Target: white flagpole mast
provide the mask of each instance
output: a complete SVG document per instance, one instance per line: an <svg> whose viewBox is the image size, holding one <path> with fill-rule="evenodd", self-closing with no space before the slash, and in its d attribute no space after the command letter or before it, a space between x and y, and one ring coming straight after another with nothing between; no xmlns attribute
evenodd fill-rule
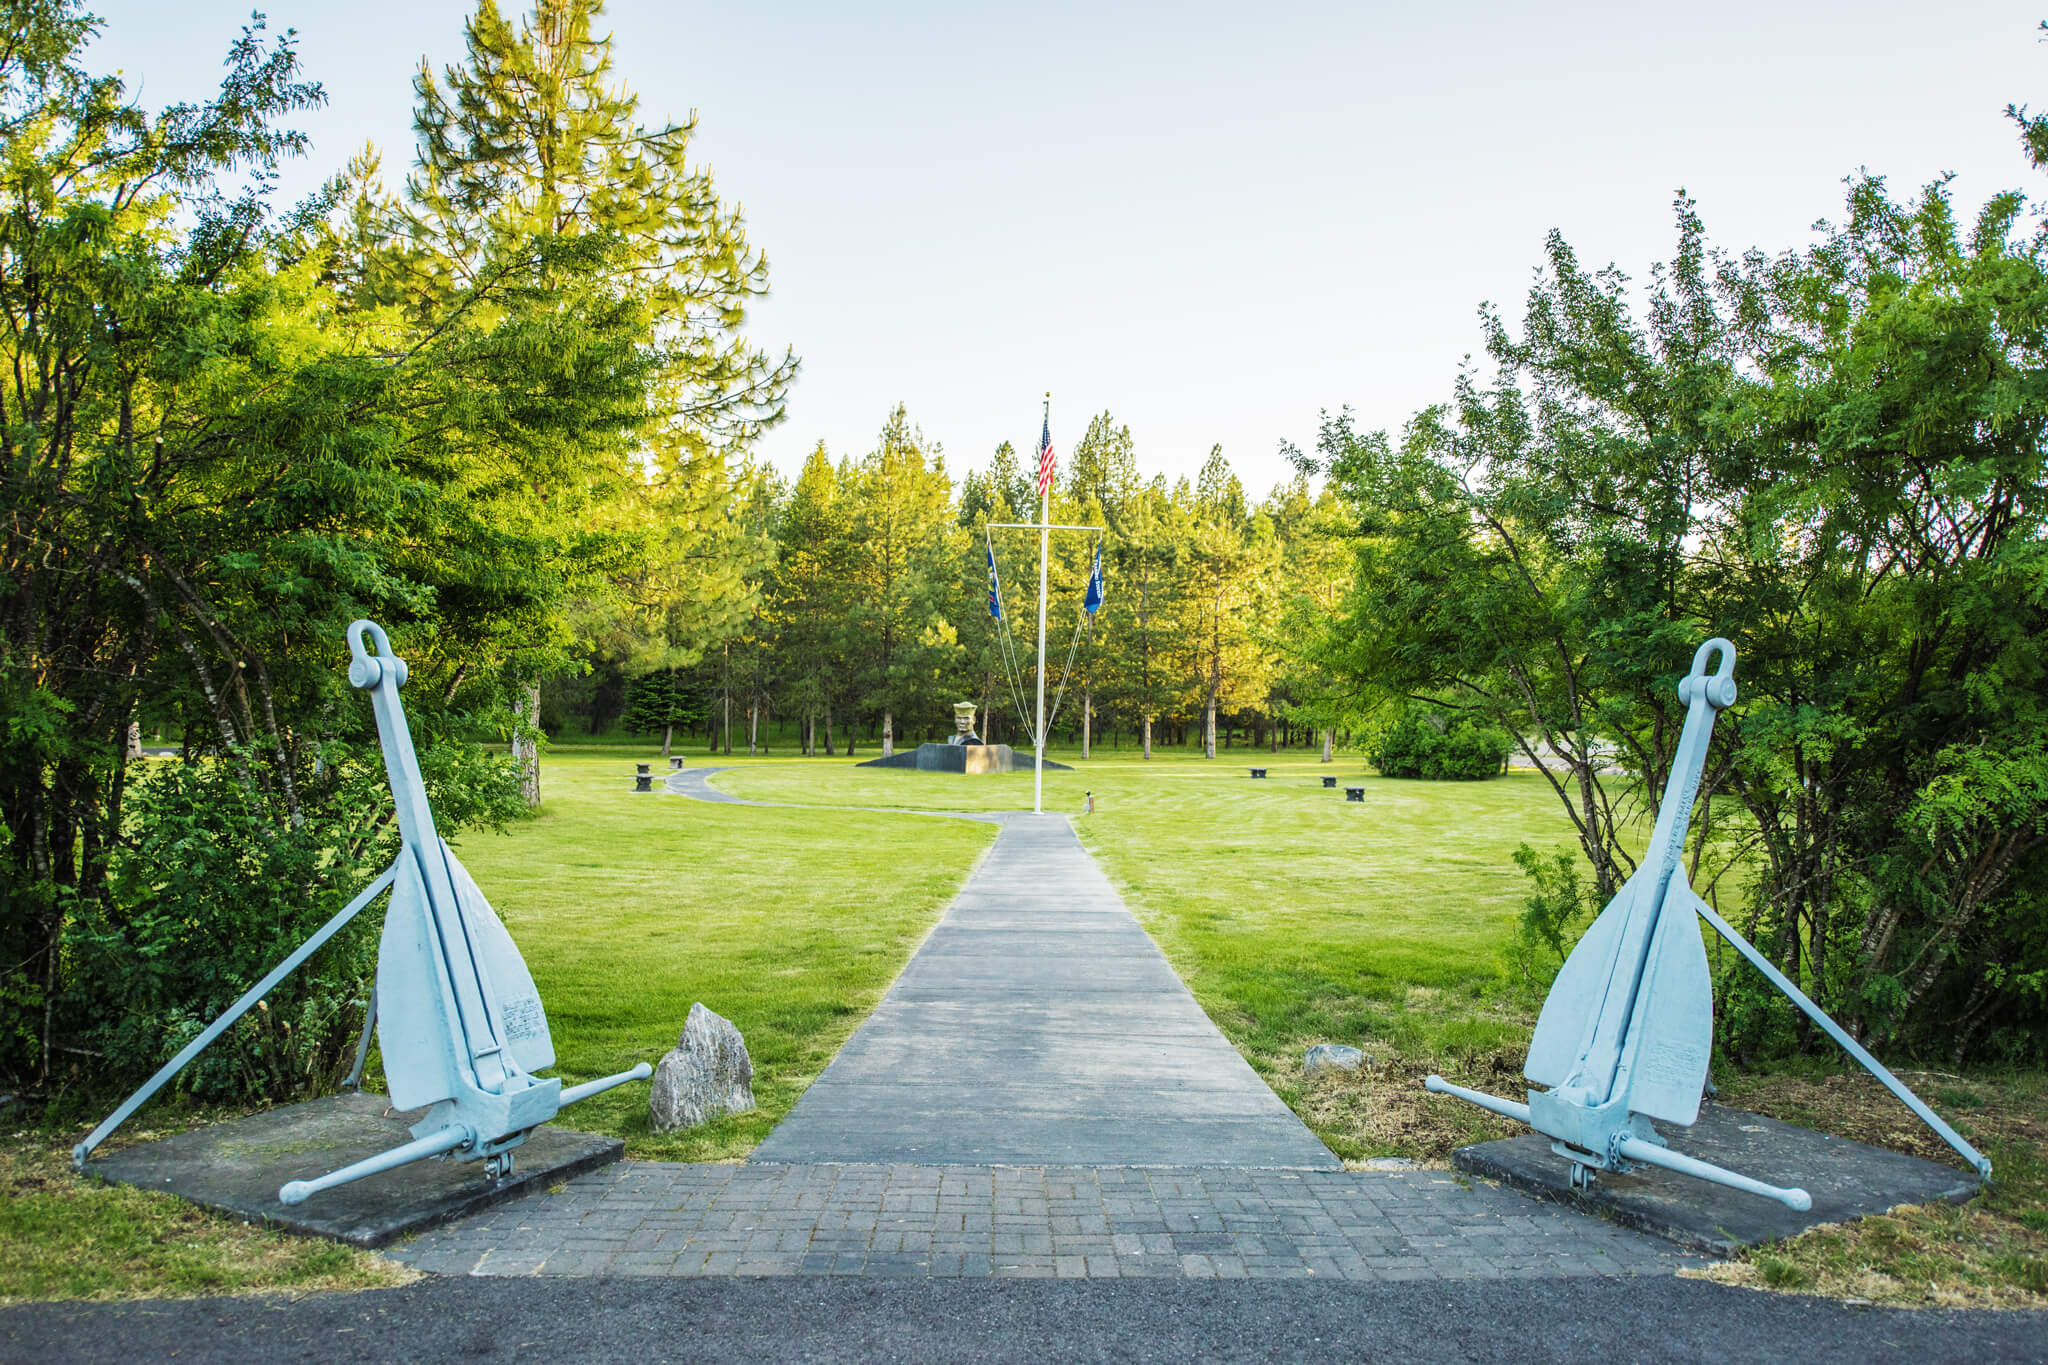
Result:
<svg viewBox="0 0 2048 1365"><path fill-rule="evenodd" d="M1050 481L1041 476L1041 533L1038 608L1038 632L1034 780L1034 813L1042 813L1043 760L1046 738L1045 693L1045 656L1047 625L1047 601L1049 534L1049 503ZM1049 431L1049 392L1046 396L1041 431Z"/></svg>

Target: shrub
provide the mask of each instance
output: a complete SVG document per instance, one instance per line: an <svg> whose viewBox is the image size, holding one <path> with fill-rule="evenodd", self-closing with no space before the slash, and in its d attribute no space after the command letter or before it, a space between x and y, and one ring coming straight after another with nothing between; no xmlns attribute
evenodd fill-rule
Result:
<svg viewBox="0 0 2048 1365"><path fill-rule="evenodd" d="M168 1059L375 878L396 857L399 841L380 753L331 742L311 770L300 774L300 819L284 818L255 766L212 761L148 763L134 781L124 805L124 844L110 858L107 899L78 907L68 926L65 1007L98 1081L133 1083ZM374 979L382 908L372 905L182 1072L178 1087L205 1100L284 1099L329 1088L346 1073ZM510 761L466 744L442 742L420 753L440 833L448 838L467 825L501 825L522 809Z"/></svg>
<svg viewBox="0 0 2048 1365"><path fill-rule="evenodd" d="M1418 709L1409 709L1382 735L1370 758L1375 768L1387 777L1433 780L1478 780L1498 775L1503 769L1512 742L1501 729L1469 721L1455 720L1440 725L1437 719Z"/></svg>
<svg viewBox="0 0 2048 1365"><path fill-rule="evenodd" d="M1542 855L1524 841L1515 851L1512 858L1534 885L1526 899L1508 952L1520 985L1544 991L1553 982L1584 927L1598 907L1590 905L1581 872L1582 859L1574 852L1559 848Z"/></svg>

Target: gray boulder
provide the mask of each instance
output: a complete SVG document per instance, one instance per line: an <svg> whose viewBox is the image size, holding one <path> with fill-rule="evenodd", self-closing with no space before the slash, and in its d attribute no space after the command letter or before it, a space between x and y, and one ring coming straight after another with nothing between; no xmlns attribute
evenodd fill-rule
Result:
<svg viewBox="0 0 2048 1365"><path fill-rule="evenodd" d="M676 1048L665 1055L654 1071L650 1096L650 1118L653 1131L670 1132L698 1126L722 1115L746 1112L756 1107L751 1088L753 1071L742 1035L732 1023L699 1004L694 1002Z"/></svg>
<svg viewBox="0 0 2048 1365"><path fill-rule="evenodd" d="M1303 1069L1306 1076L1314 1076L1331 1071L1356 1072L1367 1060L1361 1050L1349 1046L1325 1043L1313 1046L1304 1054Z"/></svg>

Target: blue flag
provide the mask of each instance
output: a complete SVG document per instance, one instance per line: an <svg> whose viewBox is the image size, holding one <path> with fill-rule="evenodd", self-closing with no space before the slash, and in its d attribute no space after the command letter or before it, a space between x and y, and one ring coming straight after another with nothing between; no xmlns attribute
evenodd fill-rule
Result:
<svg viewBox="0 0 2048 1365"><path fill-rule="evenodd" d="M1104 586L1100 544L1096 546L1092 572L1089 579L1084 600L1085 610L1092 616L1101 606L1104 599Z"/></svg>
<svg viewBox="0 0 2048 1365"><path fill-rule="evenodd" d="M991 617L1001 621L1002 615L999 594L999 583L991 546L987 551L989 583L988 606Z"/></svg>

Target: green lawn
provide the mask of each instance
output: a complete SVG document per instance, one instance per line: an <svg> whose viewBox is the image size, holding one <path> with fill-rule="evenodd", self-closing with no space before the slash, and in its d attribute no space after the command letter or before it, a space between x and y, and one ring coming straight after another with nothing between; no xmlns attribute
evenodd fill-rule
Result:
<svg viewBox="0 0 2048 1365"><path fill-rule="evenodd" d="M68 1164L68 1144L17 1133L0 1142L0 1303L47 1299L166 1297L256 1291L304 1291L370 1288L407 1283L418 1275L394 1261L333 1242L296 1236L212 1213L169 1194L109 1185L78 1175Z"/></svg>
<svg viewBox="0 0 2048 1365"><path fill-rule="evenodd" d="M1421 783L1381 779L1354 756L1325 766L1310 755L1271 756L1249 750L1211 762L1178 754L1145 761L1127 750L1045 778L1045 808L1076 814L1082 836L1208 1013L1270 1083L1341 1156L1441 1156L1449 1143L1505 1131L1481 1110L1421 1093L1418 1078L1432 1066L1492 1085L1506 1059L1517 1073L1534 1003L1498 988L1526 882L1509 857L1523 839L1543 848L1572 842L1570 828L1540 775L1520 772L1482 783ZM831 805L969 809L1030 808L1030 773L970 777L851 767L842 759L741 762L713 783L745 798ZM1322 1040L1360 1045L1383 1066L1372 1093L1336 1084L1302 1085L1298 1060L1307 1046ZM1364 787L1363 803L1345 801L1348 785ZM1267 780L1249 778L1253 762L1268 768ZM1339 790L1321 787L1325 773L1339 776ZM1096 814L1080 815L1092 791Z"/></svg>
<svg viewBox="0 0 2048 1365"><path fill-rule="evenodd" d="M745 1156L786 1112L878 1001L995 836L994 828L976 822L843 812L826 819L801 811L724 806L632 791L633 763L657 757L644 748L558 748L544 760L542 815L503 834L472 833L457 852L512 931L546 1004L562 1077L572 1084L654 1060L674 1046L692 1002L700 1001L740 1027L754 1065L757 1111L676 1136L648 1131L646 1084L625 1085L564 1112L564 1123L624 1137L633 1157L710 1161Z"/></svg>

